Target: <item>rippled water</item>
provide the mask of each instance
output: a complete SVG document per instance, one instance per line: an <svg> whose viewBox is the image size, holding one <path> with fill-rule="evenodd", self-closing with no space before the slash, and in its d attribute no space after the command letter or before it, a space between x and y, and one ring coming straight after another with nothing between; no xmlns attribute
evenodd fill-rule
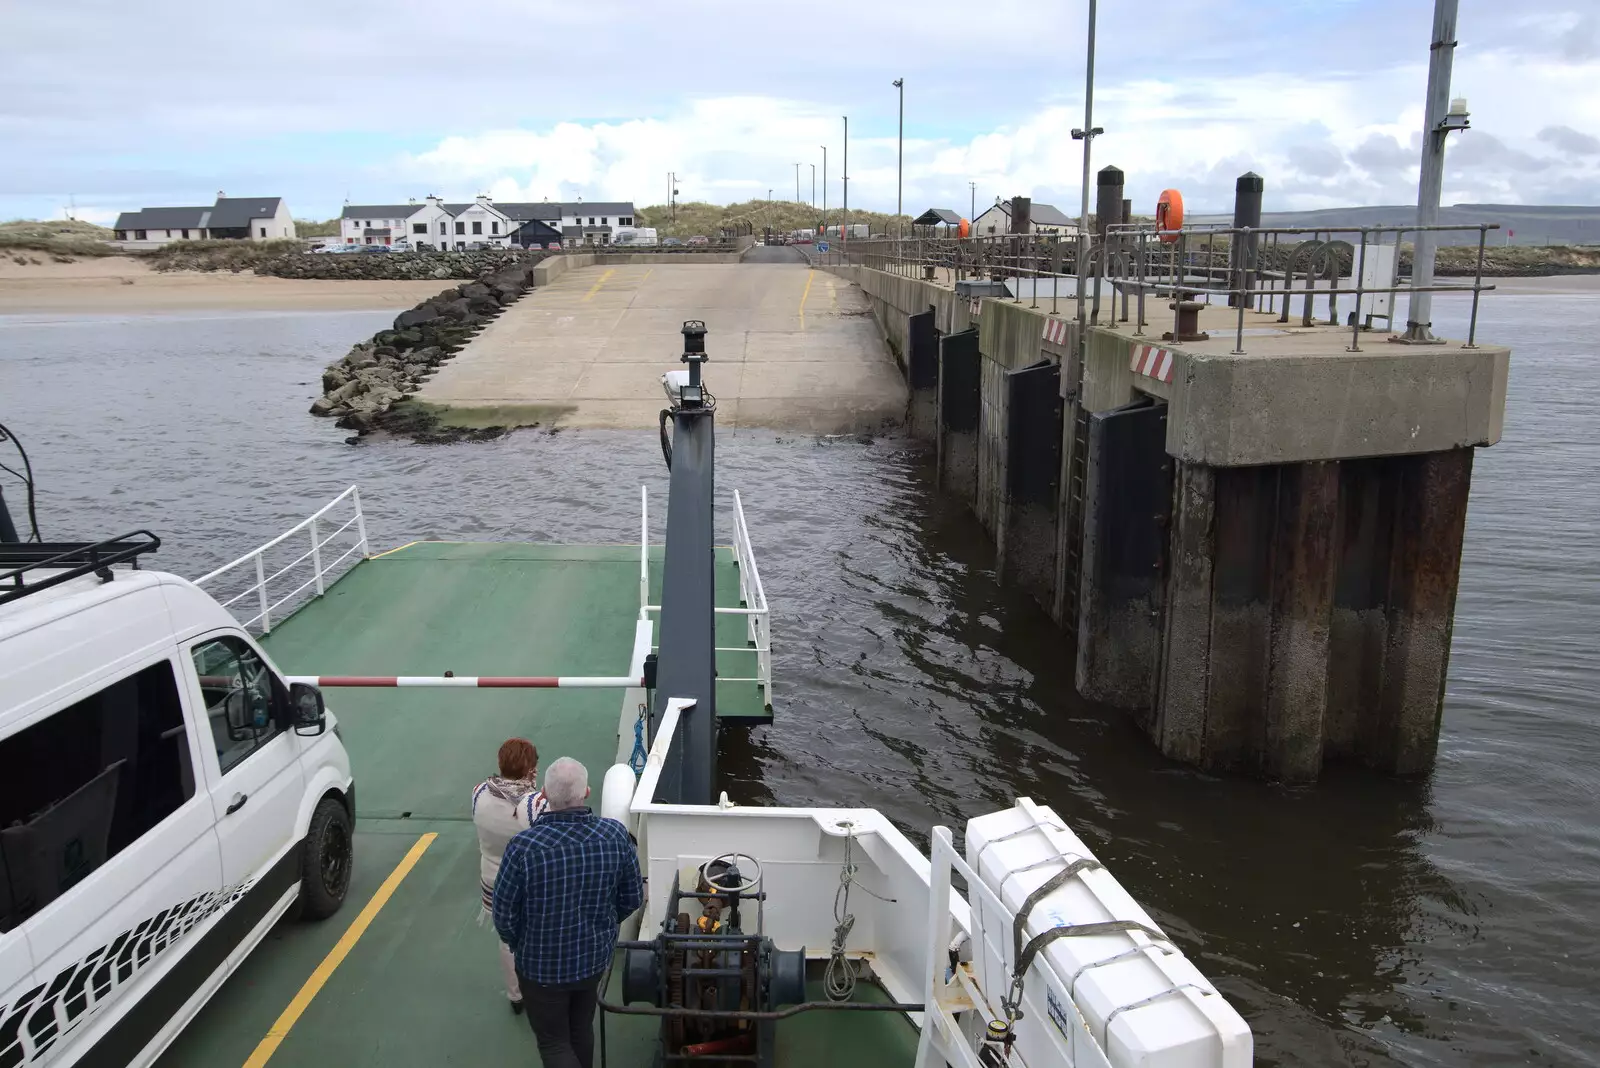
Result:
<svg viewBox="0 0 1600 1068"><path fill-rule="evenodd" d="M724 744L734 794L786 803L845 803L880 807L922 842L928 827L1028 796L1055 806L1252 1021L1261 1064L1592 1064L1600 1062L1600 799L1600 744L1595 735L1600 567L1595 478L1600 472L1600 382L1592 372L1594 297L1503 297L1487 300L1480 335L1515 347L1504 442L1477 457L1439 764L1427 781L1401 783L1341 770L1300 791L1202 775L1161 761L1123 716L1076 698L1065 641L1036 607L994 583L991 551L971 518L935 495L928 452L908 441L832 444L744 431L719 436L719 487L742 489L774 611L779 720ZM193 576L250 548L353 481L361 485L376 545L426 538L625 541L635 538L637 485L664 504L665 475L654 433L526 432L481 445L342 444L343 433L304 414L323 363L390 318L386 312L49 320L0 317L0 418L24 438L39 478L41 524L48 538L149 526L163 535L162 566ZM1448 305L1438 318L1451 329L1465 307Z"/></svg>

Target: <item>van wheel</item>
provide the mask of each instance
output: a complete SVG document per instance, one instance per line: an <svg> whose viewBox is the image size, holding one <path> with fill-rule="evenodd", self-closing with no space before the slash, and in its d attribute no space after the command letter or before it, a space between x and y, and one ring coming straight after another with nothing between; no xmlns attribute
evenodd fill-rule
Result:
<svg viewBox="0 0 1600 1068"><path fill-rule="evenodd" d="M300 914L303 918L317 920L328 917L339 909L348 891L353 863L352 825L348 812L340 801L330 797L322 800L314 811L302 848L302 877Z"/></svg>

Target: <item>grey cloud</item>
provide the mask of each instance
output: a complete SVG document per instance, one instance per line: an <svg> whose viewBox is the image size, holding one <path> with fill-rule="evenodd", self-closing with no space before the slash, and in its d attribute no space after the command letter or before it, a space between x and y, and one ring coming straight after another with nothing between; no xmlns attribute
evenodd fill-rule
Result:
<svg viewBox="0 0 1600 1068"><path fill-rule="evenodd" d="M1575 62L1584 62L1600 57L1600 48L1597 43L1596 20L1589 15L1581 18L1560 37L1560 51L1563 58Z"/></svg>
<svg viewBox="0 0 1600 1068"><path fill-rule="evenodd" d="M1536 136L1538 140L1550 144L1562 152L1574 155L1585 155L1600 154L1600 139L1563 125L1543 127Z"/></svg>
<svg viewBox="0 0 1600 1068"><path fill-rule="evenodd" d="M1447 165L1469 175L1474 169L1484 171L1511 171L1529 173L1543 171L1551 165L1550 161L1508 146L1494 135L1479 130L1460 135L1459 143L1453 143L1446 151Z"/></svg>
<svg viewBox="0 0 1600 1068"><path fill-rule="evenodd" d="M1295 170L1308 177L1321 178L1331 178L1343 170L1345 165L1344 156L1333 146L1325 143L1300 145L1290 148L1287 154L1289 161Z"/></svg>
<svg viewBox="0 0 1600 1068"><path fill-rule="evenodd" d="M1416 165L1419 158L1418 152L1401 146L1394 137L1373 133L1349 154L1350 160L1374 176L1387 176Z"/></svg>

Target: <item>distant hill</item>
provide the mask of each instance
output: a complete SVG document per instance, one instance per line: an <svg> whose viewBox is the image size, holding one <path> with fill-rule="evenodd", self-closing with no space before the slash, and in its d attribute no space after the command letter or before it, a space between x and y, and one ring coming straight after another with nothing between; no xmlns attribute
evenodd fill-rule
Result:
<svg viewBox="0 0 1600 1068"><path fill-rule="evenodd" d="M1483 222L1498 223L1501 229L1488 235L1489 245L1541 246L1548 245L1600 245L1600 206L1518 205L1494 204L1458 204L1440 208L1440 223L1450 225L1476 225ZM1365 206L1292 212L1263 212L1263 226L1310 227L1345 225L1392 226L1415 223L1416 206ZM1441 234L1443 244L1477 244L1475 233ZM1231 213L1190 216L1187 221L1195 223L1231 223Z"/></svg>
<svg viewBox="0 0 1600 1068"><path fill-rule="evenodd" d="M639 209L641 225L656 228L660 236L716 236L722 228L743 224L753 227L753 232L761 233L767 226L778 232L815 228L822 219L822 212L807 204L788 201L753 200L724 206L700 202L679 202L676 207L676 222L672 221L672 213L668 205L655 205ZM887 232L895 217L891 214L850 209L849 220L851 224L869 224L874 232ZM830 205L826 221L830 226L843 222L843 213L838 205ZM905 225L909 230L910 217L904 217Z"/></svg>

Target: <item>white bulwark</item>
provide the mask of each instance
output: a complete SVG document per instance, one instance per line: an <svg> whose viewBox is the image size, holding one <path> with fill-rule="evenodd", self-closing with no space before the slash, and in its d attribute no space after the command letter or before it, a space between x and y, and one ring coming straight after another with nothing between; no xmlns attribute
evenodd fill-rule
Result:
<svg viewBox="0 0 1600 1068"><path fill-rule="evenodd" d="M293 218L283 199L278 197L229 198L220 193L212 206L143 208L139 211L121 213L114 225L115 243L130 249L156 248L176 240L226 239L258 241L292 239L297 236Z"/></svg>

